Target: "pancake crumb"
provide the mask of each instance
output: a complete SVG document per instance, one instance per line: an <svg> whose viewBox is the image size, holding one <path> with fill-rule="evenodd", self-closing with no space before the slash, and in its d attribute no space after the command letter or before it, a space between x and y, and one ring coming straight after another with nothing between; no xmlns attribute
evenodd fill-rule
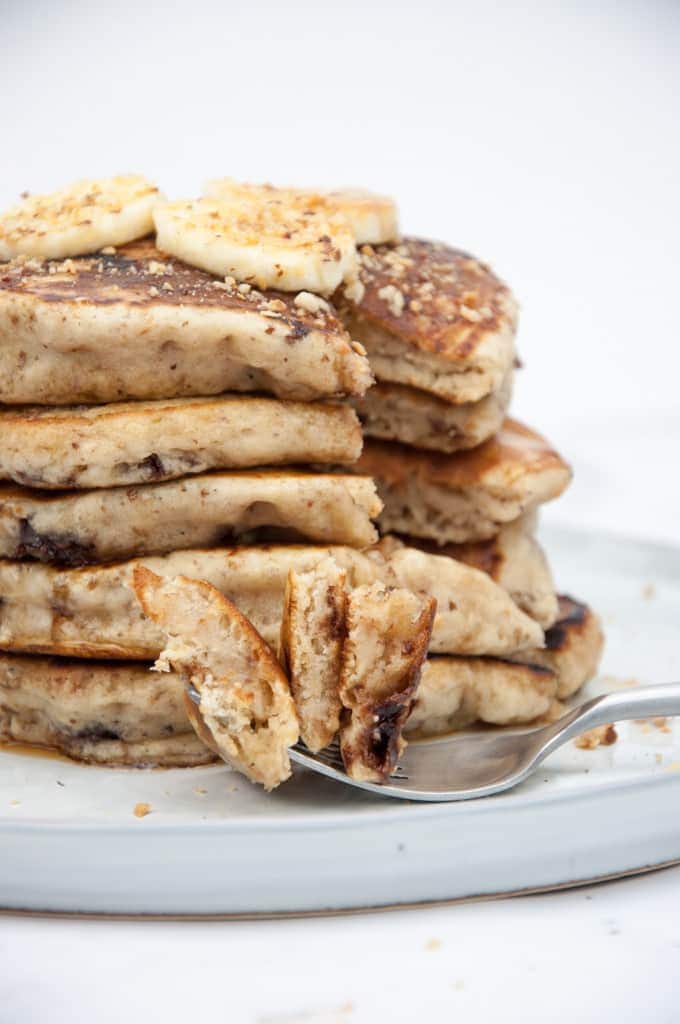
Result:
<svg viewBox="0 0 680 1024"><path fill-rule="evenodd" d="M138 802L135 806L133 810L134 816L138 818L142 818L150 814L152 810L151 805L145 802Z"/></svg>
<svg viewBox="0 0 680 1024"><path fill-rule="evenodd" d="M574 740L575 745L580 749L589 750L595 749L601 746L609 746L614 744L618 739L618 733L613 725L604 725L590 730Z"/></svg>

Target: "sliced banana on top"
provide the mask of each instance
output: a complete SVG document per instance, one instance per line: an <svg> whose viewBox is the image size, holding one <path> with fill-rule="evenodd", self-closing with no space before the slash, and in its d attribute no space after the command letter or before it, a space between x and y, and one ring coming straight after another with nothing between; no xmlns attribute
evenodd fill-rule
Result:
<svg viewBox="0 0 680 1024"><path fill-rule="evenodd" d="M358 265L354 236L346 219L326 206L321 198L289 195L267 186L246 186L227 191L218 199L186 200L161 204L154 210L158 248L188 263L220 276L230 276L262 288L330 294L344 281L356 278Z"/></svg>
<svg viewBox="0 0 680 1024"><path fill-rule="evenodd" d="M344 216L351 227L357 245L368 244L379 244L396 240L399 236L397 207L392 199L363 189L348 188L329 191L321 189L279 188L270 185L256 186L241 184L230 178L223 178L208 182L204 191L206 197L213 199L252 195L259 191L273 198L279 197L283 201L298 201L316 203L322 202L331 210Z"/></svg>
<svg viewBox="0 0 680 1024"><path fill-rule="evenodd" d="M20 255L45 259L56 259L92 253L109 246L119 246L153 232L152 209L160 198L158 188L142 176L126 175L104 179L83 179L55 192L27 197L19 204L0 216L0 260L7 260Z"/></svg>

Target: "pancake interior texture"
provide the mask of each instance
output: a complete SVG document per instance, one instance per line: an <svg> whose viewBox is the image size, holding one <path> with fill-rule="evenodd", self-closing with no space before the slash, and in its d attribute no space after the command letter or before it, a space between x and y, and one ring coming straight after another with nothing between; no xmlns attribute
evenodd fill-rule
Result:
<svg viewBox="0 0 680 1024"><path fill-rule="evenodd" d="M233 767L270 791L291 775L288 750L299 738L299 725L288 682L272 650L232 602L207 583L182 577L165 580L139 565L132 574L134 591L146 614L152 618L166 635L166 645L155 667L161 671L175 669L198 694L198 706L187 696L186 705L197 732Z"/></svg>
<svg viewBox="0 0 680 1024"><path fill-rule="evenodd" d="M522 612L500 586L479 570L446 558L403 547L386 558L378 548L363 552L345 546L277 545L203 550L189 550L104 566L62 569L34 562L0 561L0 649L81 657L155 660L164 646L164 635L151 620L143 616L129 588L135 566L142 565L165 579L181 575L209 582L233 602L275 650L278 645L286 580L290 571L305 572L329 556L347 571L348 587L378 582L435 597L438 604L431 645L434 653L507 655L543 645L543 632L539 624Z"/></svg>
<svg viewBox="0 0 680 1024"><path fill-rule="evenodd" d="M0 555L13 558L35 558L49 563L72 566L107 562L136 555L161 553L204 545L220 545L259 527L278 527L311 541L347 543L359 547L370 544L378 537L370 518L378 515L381 505L371 478L348 475L254 470L197 475L165 483L77 492L42 492L0 484Z"/></svg>
<svg viewBox="0 0 680 1024"><path fill-rule="evenodd" d="M378 521L382 532L404 533L436 541L439 545L488 539L498 533L502 525L560 495L571 481L571 469L558 453L536 432L511 419L506 419L500 433L473 450L449 455L430 453L388 442L367 441L362 455L352 470L373 476L385 506Z"/></svg>
<svg viewBox="0 0 680 1024"><path fill-rule="evenodd" d="M329 303L308 293L259 292L246 283L216 278L160 253L149 240L124 245L114 253L49 262L19 260L0 266L0 403L54 405L211 395L227 391L267 391L279 397L303 400L363 394L373 380L363 348L349 337Z"/></svg>
<svg viewBox="0 0 680 1024"><path fill-rule="evenodd" d="M500 429L510 402L512 391L512 379L510 373L497 390L476 401L455 405L425 391L399 384L379 382L367 391L363 398L353 399L353 404L362 422L366 437L395 441L418 448L449 453L473 448L485 441Z"/></svg>
<svg viewBox="0 0 680 1024"><path fill-rule="evenodd" d="M362 432L356 416L346 405L290 402L259 396L223 395L212 398L189 398L66 408L6 407L0 410L0 476L18 484L45 489L110 487L168 480L216 469L234 469L302 463L330 464L355 462L362 450Z"/></svg>
<svg viewBox="0 0 680 1024"><path fill-rule="evenodd" d="M111 765L182 767L210 763L215 757L197 737L189 721L184 706L182 680L177 676L167 677L151 672L149 664L79 660L0 654L0 742L35 745L55 749L76 760Z"/></svg>

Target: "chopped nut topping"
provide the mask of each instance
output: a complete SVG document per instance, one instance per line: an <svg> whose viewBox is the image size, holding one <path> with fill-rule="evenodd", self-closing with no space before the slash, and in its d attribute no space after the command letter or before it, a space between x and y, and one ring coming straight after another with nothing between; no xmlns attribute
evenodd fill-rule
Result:
<svg viewBox="0 0 680 1024"><path fill-rule="evenodd" d="M403 293L395 286L390 284L383 287L378 291L378 296L386 302L391 314L396 317L399 317L403 311L405 302Z"/></svg>

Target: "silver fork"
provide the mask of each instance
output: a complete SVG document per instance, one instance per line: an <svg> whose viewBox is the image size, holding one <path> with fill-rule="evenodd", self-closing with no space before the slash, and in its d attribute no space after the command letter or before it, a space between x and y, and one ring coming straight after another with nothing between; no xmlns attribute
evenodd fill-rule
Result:
<svg viewBox="0 0 680 1024"><path fill-rule="evenodd" d="M400 763L388 780L380 784L354 780L345 773L337 743L315 755L299 744L290 749L290 758L297 764L335 780L383 796L414 801L455 801L488 796L511 788L525 780L547 756L569 740L595 727L625 720L680 715L680 682L664 685L641 687L594 698L568 712L554 723L524 732L492 732L450 736L410 743Z"/></svg>

